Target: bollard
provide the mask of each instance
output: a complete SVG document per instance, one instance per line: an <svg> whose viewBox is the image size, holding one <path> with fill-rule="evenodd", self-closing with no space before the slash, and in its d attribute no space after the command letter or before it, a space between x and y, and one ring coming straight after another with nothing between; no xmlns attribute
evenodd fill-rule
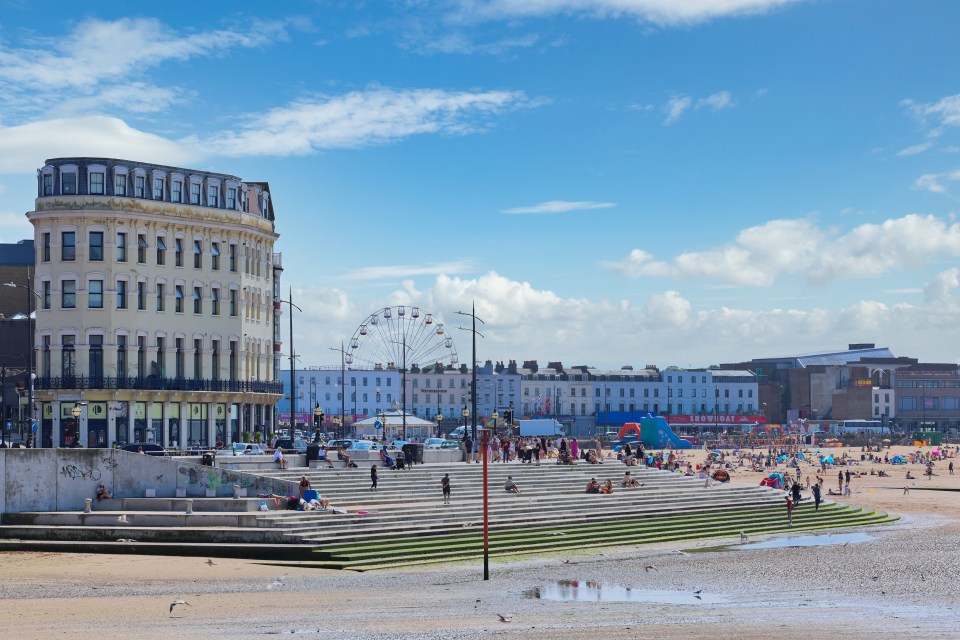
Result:
<svg viewBox="0 0 960 640"><path fill-rule="evenodd" d="M92 499L88 498L85 499L85 504L84 513L91 513L92 511Z"/></svg>
<svg viewBox="0 0 960 640"><path fill-rule="evenodd" d="M241 486L239 485L233 485L233 498L238 500L241 496L240 497L241 490Z"/></svg>
<svg viewBox="0 0 960 640"><path fill-rule="evenodd" d="M185 504L186 502L186 514L188 515L193 514L193 499L186 499Z"/></svg>

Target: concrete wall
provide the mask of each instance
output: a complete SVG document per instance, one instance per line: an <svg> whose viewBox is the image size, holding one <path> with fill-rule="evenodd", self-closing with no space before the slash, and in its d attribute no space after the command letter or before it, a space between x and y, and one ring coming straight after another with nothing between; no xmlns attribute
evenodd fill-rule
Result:
<svg viewBox="0 0 960 640"><path fill-rule="evenodd" d="M5 513L29 511L60 511L83 510L86 498L94 498L97 484L101 482L117 498L143 497L148 489L154 489L156 497L206 497L209 488L219 497L233 496L233 485L238 485L250 495L261 493L291 495L297 492L297 483L257 476L242 472L204 466L176 458L147 456L111 449L0 449L0 509Z"/></svg>

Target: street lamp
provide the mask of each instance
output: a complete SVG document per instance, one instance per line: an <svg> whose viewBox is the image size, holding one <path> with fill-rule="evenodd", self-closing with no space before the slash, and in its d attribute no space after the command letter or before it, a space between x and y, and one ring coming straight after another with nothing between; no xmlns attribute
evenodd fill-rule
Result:
<svg viewBox="0 0 960 640"><path fill-rule="evenodd" d="M292 286L289 290L289 300L279 300L279 302L288 304L290 308L289 337L290 335L290 378L291 400L291 424L289 432L289 438L293 439L296 426L296 404L297 400L296 387L295 353L293 342L293 309L303 312L301 308L292 302Z"/></svg>
<svg viewBox="0 0 960 640"><path fill-rule="evenodd" d="M340 348L330 347L330 350L338 351L341 355L340 382L341 390L340 394L341 404L341 411L340 418L333 421L337 426L337 436L341 438L343 437L343 432L340 427L344 425L345 419L345 353L343 342L341 342Z"/></svg>
<svg viewBox="0 0 960 640"><path fill-rule="evenodd" d="M470 411L465 404L461 412L461 416L463 417L464 425L465 430L466 430L467 424L468 419L470 415Z"/></svg>
<svg viewBox="0 0 960 640"><path fill-rule="evenodd" d="M436 413L435 419L437 423L438 429L437 433L437 437L442 437L441 432L442 434L442 422L444 418L443 414L438 410L437 415Z"/></svg>
<svg viewBox="0 0 960 640"><path fill-rule="evenodd" d="M314 440L315 442L319 441L320 437L320 430L322 426L324 418L324 414L323 410L319 407L319 403L316 403L316 406L313 412L314 418L314 427L315 431Z"/></svg>
<svg viewBox="0 0 960 640"><path fill-rule="evenodd" d="M495 409L494 410L491 417L492 417L494 422L493 427L493 433L496 434L497 432L497 422L500 416L499 412Z"/></svg>
<svg viewBox="0 0 960 640"><path fill-rule="evenodd" d="M31 433L30 440L35 448L37 444L37 436L33 435L34 431L34 403L33 399L34 369L33 365L35 346L35 334L32 324L33 307L32 303L33 299L30 294L40 299L39 295L29 284L23 285L12 282L6 282L3 286L26 289L27 293L28 311L27 315L28 351L28 377L27 381L28 395L28 425ZM28 266L27 271L27 283L31 281L30 270ZM42 430L41 430L39 441L42 446Z"/></svg>

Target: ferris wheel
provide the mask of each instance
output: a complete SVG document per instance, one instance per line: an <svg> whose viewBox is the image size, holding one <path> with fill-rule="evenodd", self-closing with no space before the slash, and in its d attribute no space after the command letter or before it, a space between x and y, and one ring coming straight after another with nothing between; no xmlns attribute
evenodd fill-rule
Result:
<svg viewBox="0 0 960 640"><path fill-rule="evenodd" d="M405 362L408 368L413 365L425 366L437 364L457 366L458 358L453 339L448 334L444 325L433 317L432 313L423 312L417 307L396 306L383 308L368 316L355 331L345 351L346 365L372 369L377 366L401 368Z"/></svg>

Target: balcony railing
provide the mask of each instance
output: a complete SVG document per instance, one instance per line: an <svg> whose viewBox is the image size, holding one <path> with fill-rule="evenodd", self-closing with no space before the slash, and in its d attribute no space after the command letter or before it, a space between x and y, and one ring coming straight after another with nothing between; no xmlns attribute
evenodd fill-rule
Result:
<svg viewBox="0 0 960 640"><path fill-rule="evenodd" d="M198 391L281 394L283 390L282 382L266 381L248 381L208 379L163 378L157 376L139 377L98 377L68 376L66 377L41 377L36 379L35 388L39 390L139 390L162 391Z"/></svg>

